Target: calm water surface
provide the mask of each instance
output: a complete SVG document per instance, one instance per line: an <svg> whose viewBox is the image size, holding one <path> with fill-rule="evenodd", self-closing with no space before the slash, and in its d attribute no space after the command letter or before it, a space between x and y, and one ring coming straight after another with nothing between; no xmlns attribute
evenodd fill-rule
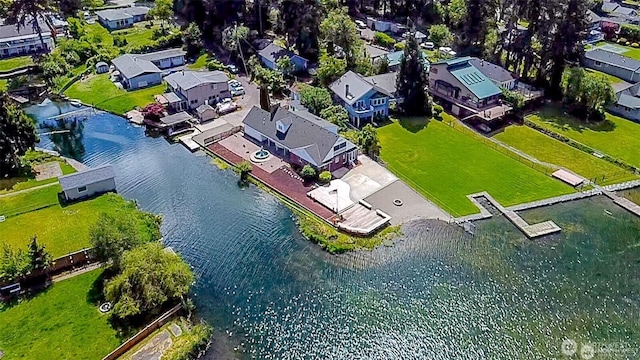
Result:
<svg viewBox="0 0 640 360"><path fill-rule="evenodd" d="M133 127L122 119L105 113L75 125L50 124L46 129L66 127L71 133L43 136L41 146L65 153L92 166L110 163L116 168L118 191L127 198L136 199L143 209L164 215L164 242L180 252L194 268L198 278L193 293L200 314L217 329L208 358L309 359L579 359L581 350L595 349L595 359L637 359L640 355L640 221L605 199L598 198L524 212L527 221L554 220L564 229L561 234L534 241L527 240L503 217L479 223L474 238L457 227L426 221L407 224L395 246L331 257L300 236L290 212L273 197L253 187L240 189L233 171L217 169L204 154L192 154L181 145L145 136L143 128ZM29 109L44 127L45 118L74 108L52 104ZM578 351L572 358L562 354L560 345L566 338L576 342Z"/></svg>

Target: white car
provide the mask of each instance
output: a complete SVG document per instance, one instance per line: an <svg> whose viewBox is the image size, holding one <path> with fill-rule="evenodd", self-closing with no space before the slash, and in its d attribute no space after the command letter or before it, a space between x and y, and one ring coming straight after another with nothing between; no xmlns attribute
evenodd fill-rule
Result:
<svg viewBox="0 0 640 360"><path fill-rule="evenodd" d="M425 42L421 44L421 47L428 50L433 50L434 48L434 43L432 42Z"/></svg>
<svg viewBox="0 0 640 360"><path fill-rule="evenodd" d="M356 20L354 21L357 27L361 29L363 29L367 28L367 27L366 23L361 20Z"/></svg>
<svg viewBox="0 0 640 360"><path fill-rule="evenodd" d="M229 113L235 111L238 107L236 103L232 101L224 101L228 99L230 100L230 98L225 99L216 105L216 111L221 115Z"/></svg>
<svg viewBox="0 0 640 360"><path fill-rule="evenodd" d="M237 87L232 87L230 92L233 97L238 96L244 95L245 93L245 89L241 86Z"/></svg>
<svg viewBox="0 0 640 360"><path fill-rule="evenodd" d="M242 87L242 85L238 80L232 79L233 80L229 80L228 83L229 87L234 88Z"/></svg>

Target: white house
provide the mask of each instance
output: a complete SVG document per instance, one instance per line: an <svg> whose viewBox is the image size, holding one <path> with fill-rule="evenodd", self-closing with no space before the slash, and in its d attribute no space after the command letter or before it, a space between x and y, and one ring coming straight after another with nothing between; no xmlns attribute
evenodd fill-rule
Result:
<svg viewBox="0 0 640 360"><path fill-rule="evenodd" d="M33 18L26 21L24 25L19 26L15 24L5 24L0 26L0 58L4 58L23 55L27 55L40 52L48 53L54 46L54 34L44 18L38 17L37 23L41 30L42 37L44 42L44 48L37 32L34 28ZM0 18L0 24L5 22Z"/></svg>
<svg viewBox="0 0 640 360"><path fill-rule="evenodd" d="M115 175L113 169L110 165L107 165L59 177L59 180L65 200L70 201L94 196L109 192L116 190Z"/></svg>

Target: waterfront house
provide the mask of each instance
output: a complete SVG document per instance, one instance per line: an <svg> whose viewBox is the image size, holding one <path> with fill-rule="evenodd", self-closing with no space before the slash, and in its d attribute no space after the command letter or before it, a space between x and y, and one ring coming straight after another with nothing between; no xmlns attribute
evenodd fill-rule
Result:
<svg viewBox="0 0 640 360"><path fill-rule="evenodd" d="M462 118L478 118L484 121L489 121L497 119L505 115L512 108L502 104L500 99L502 91L478 69L472 63L472 57L464 57L431 63L429 78L429 91L434 98L439 100L442 105L453 114Z"/></svg>
<svg viewBox="0 0 640 360"><path fill-rule="evenodd" d="M585 67L600 71L610 75L613 75L626 81L634 83L640 81L640 61L602 49L597 48L586 52L583 58L583 64Z"/></svg>
<svg viewBox="0 0 640 360"><path fill-rule="evenodd" d="M264 40L261 44L262 48L258 52L258 56L261 62L266 68L274 70L279 68L277 66L277 61L284 56L288 56L294 65L295 69L294 72L307 71L309 61L303 57L281 47L272 42L268 43Z"/></svg>
<svg viewBox="0 0 640 360"><path fill-rule="evenodd" d="M608 110L627 119L637 122L640 122L640 83L635 83L616 91L616 102L608 107Z"/></svg>
<svg viewBox="0 0 640 360"><path fill-rule="evenodd" d="M245 136L260 144L287 162L300 167L309 164L318 171L334 171L345 166L351 166L357 159L358 149L356 145L339 135L337 126L305 111L291 112L279 106L272 113L255 106L248 113L243 121Z"/></svg>
<svg viewBox="0 0 640 360"><path fill-rule="evenodd" d="M360 127L368 123L374 122L375 117L386 117L389 113L389 101L392 95L382 88L370 82L360 75L352 71L349 71L329 86L334 96L334 100L346 109L349 115L350 120L354 126Z"/></svg>
<svg viewBox="0 0 640 360"><path fill-rule="evenodd" d="M502 88L510 90L514 90L516 86L516 80L514 76L509 71L502 67L496 64L475 57L470 59L470 63L476 68L497 86L500 88Z"/></svg>
<svg viewBox="0 0 640 360"><path fill-rule="evenodd" d="M196 71L182 70L169 75L165 77L168 87L169 92L163 95L167 100L169 107L175 111L190 110L194 110L203 104L214 105L224 98L230 97L230 93L228 83L229 79L225 73L221 71Z"/></svg>
<svg viewBox="0 0 640 360"><path fill-rule="evenodd" d="M36 53L48 53L54 46L54 37L55 35L44 18L38 16L37 23L41 30L44 43L44 48L38 34L33 27L33 18L25 20L25 25L19 27L15 24L5 24L4 19L0 19L0 49L0 58L6 58L15 56L28 55Z"/></svg>
<svg viewBox="0 0 640 360"><path fill-rule="evenodd" d="M109 164L104 166L98 167L59 177L59 182L62 189L62 195L67 202L99 195L107 192L116 191L115 175L113 169Z"/></svg>
<svg viewBox="0 0 640 360"><path fill-rule="evenodd" d="M181 49L178 48L174 49L170 49L144 54L126 54L111 60L119 74L120 80L124 88L129 89L136 89L159 84L162 82L162 76L170 71L170 69L181 66L185 64L185 52Z"/></svg>
<svg viewBox="0 0 640 360"><path fill-rule="evenodd" d="M96 12L99 21L103 26L109 30L115 30L130 27L135 23L144 21L150 9L147 7L133 6L124 8L100 10Z"/></svg>

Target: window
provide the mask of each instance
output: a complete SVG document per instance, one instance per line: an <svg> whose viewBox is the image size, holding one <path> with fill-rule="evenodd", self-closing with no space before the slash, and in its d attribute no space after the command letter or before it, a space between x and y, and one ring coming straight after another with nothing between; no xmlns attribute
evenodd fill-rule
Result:
<svg viewBox="0 0 640 360"><path fill-rule="evenodd" d="M191 104L195 104L199 101L196 99L194 99L190 101Z"/></svg>
<svg viewBox="0 0 640 360"><path fill-rule="evenodd" d="M86 192L87 190L87 186L81 186L80 188L79 186L77 191L80 192Z"/></svg>
<svg viewBox="0 0 640 360"><path fill-rule="evenodd" d="M334 147L334 151L339 151L341 149L345 148L347 144L348 143L344 142L335 146Z"/></svg>
<svg viewBox="0 0 640 360"><path fill-rule="evenodd" d="M599 61L595 61L594 65L595 63L595 66L597 66L599 67L603 64Z"/></svg>
<svg viewBox="0 0 640 360"><path fill-rule="evenodd" d="M385 99L383 98L376 98L378 99L374 99L371 101L373 106L377 106L385 104Z"/></svg>
<svg viewBox="0 0 640 360"><path fill-rule="evenodd" d="M357 101L355 104L356 109L357 108L361 108L364 107L364 102L363 100L359 100L361 101Z"/></svg>

